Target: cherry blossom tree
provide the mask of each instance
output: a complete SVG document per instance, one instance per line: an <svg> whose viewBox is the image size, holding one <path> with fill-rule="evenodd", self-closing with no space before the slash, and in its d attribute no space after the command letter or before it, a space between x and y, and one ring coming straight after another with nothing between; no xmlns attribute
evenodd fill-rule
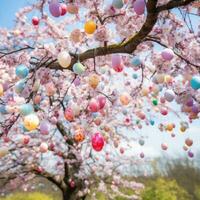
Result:
<svg viewBox="0 0 200 200"><path fill-rule="evenodd" d="M175 113L180 131L184 132L189 128L189 124L198 119L200 110L200 55L200 32L199 27L194 27L191 16L199 19L200 11L200 3L196 0L118 0L109 1L103 0L73 0L67 1L50 0L38 0L32 5L22 8L16 15L15 27L11 30L0 28L0 75L1 79L0 90L0 118L1 128L0 163L1 177L9 179L28 173L42 174L62 189L65 199L83 199L88 192L89 185L96 183L90 180L90 176L100 176L105 183L107 178L113 175L111 184L120 185L120 179L114 175L118 168L128 163L134 165L145 161L145 156L142 151L137 159L131 160L125 156L119 158L119 154L123 154L126 149L131 148L130 142L137 142L144 146L144 138L136 138L123 133L128 131L132 132L147 126L153 126L155 122L154 118L167 117L168 113ZM162 131L173 131L176 125L172 122L167 124L159 123L158 128ZM190 149L193 143L191 138L186 139L184 149L190 158L195 154ZM174 112L173 102L180 106L181 114ZM168 145L161 140L161 148L167 151ZM182 121L180 115L187 115L188 121Z"/></svg>

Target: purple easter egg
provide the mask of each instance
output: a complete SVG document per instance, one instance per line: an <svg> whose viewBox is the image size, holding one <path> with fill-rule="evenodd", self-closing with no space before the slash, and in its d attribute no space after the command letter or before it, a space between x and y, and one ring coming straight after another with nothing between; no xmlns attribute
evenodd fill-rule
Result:
<svg viewBox="0 0 200 200"><path fill-rule="evenodd" d="M49 131L49 125L47 121L42 121L40 124L40 133L44 135L48 135Z"/></svg>
<svg viewBox="0 0 200 200"><path fill-rule="evenodd" d="M121 65L121 60L122 62L121 57L122 56L117 55L112 55L112 67L118 66Z"/></svg>
<svg viewBox="0 0 200 200"><path fill-rule="evenodd" d="M74 81L74 85L77 86L79 86L81 82L80 78L76 78Z"/></svg>
<svg viewBox="0 0 200 200"><path fill-rule="evenodd" d="M145 1L143 0L136 0L133 5L134 11L135 11L137 15L141 15L144 14L145 8Z"/></svg>
<svg viewBox="0 0 200 200"><path fill-rule="evenodd" d="M167 61L168 61L172 60L174 56L174 52L170 49L167 48L163 50L161 54L163 59Z"/></svg>
<svg viewBox="0 0 200 200"><path fill-rule="evenodd" d="M193 99L191 98L186 101L186 105L189 107L192 107L193 105Z"/></svg>
<svg viewBox="0 0 200 200"><path fill-rule="evenodd" d="M61 13L61 7L59 2L55 1L51 1L49 4L49 10L52 16L56 17L60 17Z"/></svg>
<svg viewBox="0 0 200 200"><path fill-rule="evenodd" d="M190 151L189 150L188 155L191 159L192 158L194 157L194 153Z"/></svg>

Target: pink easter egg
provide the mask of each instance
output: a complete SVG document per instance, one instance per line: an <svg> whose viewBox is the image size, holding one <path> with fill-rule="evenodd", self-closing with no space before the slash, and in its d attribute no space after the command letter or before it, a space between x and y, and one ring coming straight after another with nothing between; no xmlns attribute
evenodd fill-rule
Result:
<svg viewBox="0 0 200 200"><path fill-rule="evenodd" d="M134 11L135 11L137 15L141 15L144 14L145 8L145 1L143 0L136 0L133 5Z"/></svg>
<svg viewBox="0 0 200 200"><path fill-rule="evenodd" d="M169 61L173 59L174 55L174 54L173 50L172 50L168 48L167 48L163 50L161 54L162 58L167 61Z"/></svg>
<svg viewBox="0 0 200 200"><path fill-rule="evenodd" d="M47 143L43 143L45 142L41 143L40 148L40 152L42 153L46 153L48 151L48 147Z"/></svg>
<svg viewBox="0 0 200 200"><path fill-rule="evenodd" d="M97 101L94 99L93 99L89 102L89 106L88 107L91 112L98 112L100 108L99 105L98 101Z"/></svg>
<svg viewBox="0 0 200 200"><path fill-rule="evenodd" d="M168 145L166 143L162 143L161 146L162 150L166 151L168 149Z"/></svg>
<svg viewBox="0 0 200 200"><path fill-rule="evenodd" d="M124 68L123 65L122 61L121 56L117 55L112 55L112 68L117 72L121 72L123 69Z"/></svg>
<svg viewBox="0 0 200 200"><path fill-rule="evenodd" d="M104 143L104 139L103 136L99 133L95 133L92 137L92 141L91 139L92 143L92 146L94 150L99 152L100 151L103 149L105 141Z"/></svg>
<svg viewBox="0 0 200 200"><path fill-rule="evenodd" d="M99 105L99 109L103 109L106 103L106 98L103 96L99 96L97 100L98 100Z"/></svg>
<svg viewBox="0 0 200 200"><path fill-rule="evenodd" d="M26 135L24 137L23 135L22 142L25 146L26 145L29 143L30 139L30 137Z"/></svg>
<svg viewBox="0 0 200 200"><path fill-rule="evenodd" d="M40 124L40 133L44 135L48 135L49 131L49 125L47 121L42 121Z"/></svg>
<svg viewBox="0 0 200 200"><path fill-rule="evenodd" d="M74 120L74 113L72 109L73 108L68 107L70 108L66 108L64 114L66 120L70 122Z"/></svg>

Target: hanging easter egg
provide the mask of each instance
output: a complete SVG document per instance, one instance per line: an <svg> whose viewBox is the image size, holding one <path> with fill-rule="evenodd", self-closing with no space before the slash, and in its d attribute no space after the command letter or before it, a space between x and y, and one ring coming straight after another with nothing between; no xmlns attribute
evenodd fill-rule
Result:
<svg viewBox="0 0 200 200"><path fill-rule="evenodd" d="M86 69L86 67L79 62L77 64L76 62L73 66L73 72L78 75L80 75L84 73Z"/></svg>
<svg viewBox="0 0 200 200"><path fill-rule="evenodd" d="M0 84L0 96L3 96L4 92L4 89L2 84Z"/></svg>
<svg viewBox="0 0 200 200"><path fill-rule="evenodd" d="M48 144L44 142L42 143L41 143L39 148L41 153L46 153L48 150Z"/></svg>
<svg viewBox="0 0 200 200"><path fill-rule="evenodd" d="M52 16L56 17L60 17L61 13L61 7L59 2L55 0L51 0L51 2L49 4L49 12L50 12Z"/></svg>
<svg viewBox="0 0 200 200"><path fill-rule="evenodd" d="M15 85L15 92L19 94L22 93L22 92L25 88L26 85L25 80L22 80L18 81Z"/></svg>
<svg viewBox="0 0 200 200"><path fill-rule="evenodd" d="M166 143L162 143L161 146L162 150L166 151L168 149L168 145Z"/></svg>
<svg viewBox="0 0 200 200"><path fill-rule="evenodd" d="M155 121L154 120L150 120L150 124L153 126L155 123Z"/></svg>
<svg viewBox="0 0 200 200"><path fill-rule="evenodd" d="M99 133L95 133L92 137L91 142L92 140L92 146L94 150L99 152L100 151L103 149L104 145L104 140L103 136Z"/></svg>
<svg viewBox="0 0 200 200"><path fill-rule="evenodd" d="M158 100L157 99L153 99L152 102L153 105L156 106L158 105Z"/></svg>
<svg viewBox="0 0 200 200"><path fill-rule="evenodd" d="M174 127L175 126L171 123L166 125L166 130L168 131L172 131Z"/></svg>
<svg viewBox="0 0 200 200"><path fill-rule="evenodd" d="M68 107L70 108L66 108L64 114L66 120L70 122L74 120L74 114L72 108Z"/></svg>
<svg viewBox="0 0 200 200"><path fill-rule="evenodd" d="M40 104L41 100L42 99L40 95L36 95L33 100L34 104Z"/></svg>
<svg viewBox="0 0 200 200"><path fill-rule="evenodd" d="M169 89L165 91L164 95L165 99L169 102L172 102L173 101L175 97L175 93L173 92L174 91Z"/></svg>
<svg viewBox="0 0 200 200"><path fill-rule="evenodd" d="M30 114L34 112L33 106L30 104L24 104L20 106L19 109L21 115L25 116Z"/></svg>
<svg viewBox="0 0 200 200"><path fill-rule="evenodd" d="M121 95L120 96L120 100L121 104L126 106L127 105L130 103L131 99L130 95L126 93L125 93Z"/></svg>
<svg viewBox="0 0 200 200"><path fill-rule="evenodd" d="M174 54L173 50L172 50L168 48L167 48L163 50L161 54L162 58L167 61L169 61L173 59L174 55Z"/></svg>
<svg viewBox="0 0 200 200"><path fill-rule="evenodd" d="M71 63L71 58L70 54L66 51L63 51L59 53L57 59L58 59L58 63L59 63L61 67L65 68L69 67L69 66Z"/></svg>
<svg viewBox="0 0 200 200"><path fill-rule="evenodd" d="M93 34L96 30L96 23L94 21L90 20L86 22L84 26L84 29L87 34Z"/></svg>
<svg viewBox="0 0 200 200"><path fill-rule="evenodd" d="M136 0L133 5L134 11L135 11L137 15L141 15L144 14L145 8L145 4L146 6L145 0Z"/></svg>
<svg viewBox="0 0 200 200"><path fill-rule="evenodd" d="M105 107L106 101L106 97L102 96L99 96L97 99L99 105L99 109L103 109Z"/></svg>
<svg viewBox="0 0 200 200"><path fill-rule="evenodd" d="M75 131L74 139L76 142L80 142L84 141L85 137L85 135L83 129L80 128Z"/></svg>
<svg viewBox="0 0 200 200"><path fill-rule="evenodd" d="M190 151L188 151L188 155L191 159L192 158L194 157L194 153Z"/></svg>
<svg viewBox="0 0 200 200"><path fill-rule="evenodd" d="M99 109L99 104L97 100L93 99L89 102L89 103L88 107L91 112L98 112L100 108Z"/></svg>
<svg viewBox="0 0 200 200"><path fill-rule="evenodd" d="M123 65L122 61L121 56L115 54L113 55L112 56L112 68L117 72L121 72L123 69Z"/></svg>
<svg viewBox="0 0 200 200"><path fill-rule="evenodd" d="M122 8L124 4L123 0L113 0L112 5L114 7L118 9L121 9Z"/></svg>
<svg viewBox="0 0 200 200"><path fill-rule="evenodd" d="M93 89L97 89L96 88L98 85L100 81L100 77L98 75L94 74L92 75L90 75L89 80L89 84Z"/></svg>
<svg viewBox="0 0 200 200"><path fill-rule="evenodd" d="M38 25L40 20L39 19L37 16L34 16L32 19L32 23L35 27L36 26Z"/></svg>
<svg viewBox="0 0 200 200"><path fill-rule="evenodd" d="M68 4L67 8L67 12L69 12L71 14L76 14L74 15L78 14L78 12L79 10L77 5L71 3L69 4Z"/></svg>
<svg viewBox="0 0 200 200"><path fill-rule="evenodd" d="M191 147L193 144L193 140L192 140L189 138L188 137L185 141L185 144L189 147Z"/></svg>
<svg viewBox="0 0 200 200"><path fill-rule="evenodd" d="M191 107L193 106L193 102L194 102L192 98L188 98L190 99L187 99L186 104L186 106Z"/></svg>
<svg viewBox="0 0 200 200"><path fill-rule="evenodd" d="M0 158L2 158L8 154L9 154L9 149L6 147L0 147Z"/></svg>
<svg viewBox="0 0 200 200"><path fill-rule="evenodd" d="M138 75L136 74L134 74L132 75L133 79L137 79L138 77Z"/></svg>
<svg viewBox="0 0 200 200"><path fill-rule="evenodd" d="M125 151L123 147L120 148L120 153L123 154L124 154Z"/></svg>
<svg viewBox="0 0 200 200"><path fill-rule="evenodd" d="M137 67L141 65L142 63L140 57L136 56L131 60L131 64L135 67Z"/></svg>
<svg viewBox="0 0 200 200"><path fill-rule="evenodd" d="M0 107L0 113L3 114L8 114L8 112L6 108L6 106L2 105Z"/></svg>
<svg viewBox="0 0 200 200"><path fill-rule="evenodd" d="M30 114L26 116L25 116L24 120L23 124L24 122L24 127L29 131L31 131L37 129L39 125L39 119L36 114Z"/></svg>
<svg viewBox="0 0 200 200"><path fill-rule="evenodd" d="M190 82L191 87L195 90L198 90L200 87L200 76L196 75L197 76L193 76Z"/></svg>
<svg viewBox="0 0 200 200"><path fill-rule="evenodd" d="M142 147L145 143L146 142L142 139L141 140L140 138L139 143Z"/></svg>
<svg viewBox="0 0 200 200"><path fill-rule="evenodd" d="M143 152L140 153L140 158L144 158L145 156Z"/></svg>
<svg viewBox="0 0 200 200"><path fill-rule="evenodd" d="M23 136L21 141L23 145L27 145L30 141L30 137L27 135L25 135Z"/></svg>
<svg viewBox="0 0 200 200"><path fill-rule="evenodd" d="M62 3L60 4L61 16L64 16L67 12L67 5L64 3Z"/></svg>
<svg viewBox="0 0 200 200"><path fill-rule="evenodd" d="M49 123L46 121L42 121L40 124L40 133L44 135L48 135L49 133Z"/></svg>
<svg viewBox="0 0 200 200"><path fill-rule="evenodd" d="M74 42L77 43L82 41L82 34L80 30L81 29L76 29L72 31L70 35L70 39Z"/></svg>
<svg viewBox="0 0 200 200"><path fill-rule="evenodd" d="M22 79L27 77L29 73L29 69L24 65L21 65L17 66L17 67L15 71L16 75L20 78Z"/></svg>
<svg viewBox="0 0 200 200"><path fill-rule="evenodd" d="M167 116L168 112L167 108L161 108L160 113L165 116L166 114Z"/></svg>

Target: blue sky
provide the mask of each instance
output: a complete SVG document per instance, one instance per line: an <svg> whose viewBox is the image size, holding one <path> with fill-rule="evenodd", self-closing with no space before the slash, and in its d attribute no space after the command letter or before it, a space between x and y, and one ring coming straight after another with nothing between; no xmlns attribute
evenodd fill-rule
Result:
<svg viewBox="0 0 200 200"><path fill-rule="evenodd" d="M157 126L160 121L169 122L176 121L178 125L179 120L174 116L172 115L167 116L169 117L164 118L156 119L156 123L154 127L143 128L142 130L138 130L135 134L143 135L147 135L147 131L148 133L149 138L146 142L146 145L143 147L134 147L140 151L144 151L147 155L149 154L153 155L158 154L160 154L160 145L163 141L169 144L169 151L165 154L175 155L182 154L185 152L181 149L184 143L185 138L190 137L194 139L194 143L193 150L196 153L200 146L200 120L196 120L193 124L190 125L190 129L184 134L181 134L178 129L175 130L176 138L172 138L169 134L165 132L163 133L158 130ZM15 14L19 9L35 1L36 0L1 0L0 13L0 27L7 28L12 28L14 24ZM197 18L193 16L192 21L193 19L193 24L199 24ZM179 110L179 109L176 105L174 108L175 110ZM195 29L197 29L197 25L195 25ZM183 118L185 118L184 115Z"/></svg>

